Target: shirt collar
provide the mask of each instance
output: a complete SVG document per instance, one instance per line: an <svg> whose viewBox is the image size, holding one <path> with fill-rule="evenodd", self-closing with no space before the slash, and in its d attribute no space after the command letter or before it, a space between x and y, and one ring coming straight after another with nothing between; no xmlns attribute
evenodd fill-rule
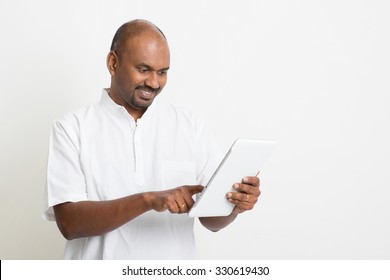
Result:
<svg viewBox="0 0 390 280"><path fill-rule="evenodd" d="M102 90L102 95L100 101L103 107L104 107L109 111L117 115L123 116L124 115L128 117L133 118L132 117L123 106L117 104L113 101L109 95L109 88L106 88ZM152 104L151 104L143 115L137 122L139 121L143 122L143 121L148 119L152 116L156 106L156 104L155 106L156 100L154 100Z"/></svg>

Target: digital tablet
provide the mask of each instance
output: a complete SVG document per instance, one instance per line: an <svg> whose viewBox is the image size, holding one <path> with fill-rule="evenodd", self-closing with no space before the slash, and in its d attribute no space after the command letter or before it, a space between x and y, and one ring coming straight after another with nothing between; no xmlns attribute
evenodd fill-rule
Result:
<svg viewBox="0 0 390 280"><path fill-rule="evenodd" d="M234 183L240 183L245 176L257 176L262 167L274 148L276 142L271 140L259 140L237 139L233 144L211 178L204 189L198 196L193 206L190 210L188 216L193 217L229 216L235 206L227 200L226 195L229 191L234 191L233 186Z"/></svg>

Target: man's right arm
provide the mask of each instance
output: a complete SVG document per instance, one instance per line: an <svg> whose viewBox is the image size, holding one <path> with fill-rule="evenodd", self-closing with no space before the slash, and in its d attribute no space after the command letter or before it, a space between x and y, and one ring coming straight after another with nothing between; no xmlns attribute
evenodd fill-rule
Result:
<svg viewBox="0 0 390 280"><path fill-rule="evenodd" d="M117 228L141 214L151 210L150 204L148 202L145 194L138 194L107 201L89 201L67 202L53 206L58 227L65 238L69 240L84 237L102 235Z"/></svg>
<svg viewBox="0 0 390 280"><path fill-rule="evenodd" d="M132 220L138 216L148 211L152 210L160 212L167 210L173 213L187 213L194 203L192 196L197 193L202 191L203 187L196 185L194 186L183 186L163 191L142 193L128 196L114 200L104 201L90 201L68 202L62 203L54 206L54 211L58 227L65 238L69 240L85 237L101 235L111 231Z"/></svg>

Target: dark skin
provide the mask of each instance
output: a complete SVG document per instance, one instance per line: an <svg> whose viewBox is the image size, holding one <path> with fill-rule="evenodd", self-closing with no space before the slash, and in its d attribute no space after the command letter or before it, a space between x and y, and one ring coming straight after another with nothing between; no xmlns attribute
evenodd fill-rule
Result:
<svg viewBox="0 0 390 280"><path fill-rule="evenodd" d="M156 27L147 22L139 22L140 26L145 31L135 37L127 39L125 45L118 51L111 51L107 57L107 66L111 76L111 84L109 95L117 104L122 105L135 120L139 119L164 87L167 81L167 74L170 64L169 49L166 40ZM54 206L54 210L58 227L65 238L69 240L77 238L102 235L115 229L148 211L162 212L167 210L174 214L181 214L188 213L194 203L193 195L203 191L203 186L197 185L190 185L162 191L140 193L113 200L103 201L91 201L67 202ZM253 209L260 195L260 182L257 176L243 178L242 182L234 184L236 191L227 193L226 198L235 205L231 215L224 217L207 217L199 218L202 225L212 231L217 231L227 226L241 213Z"/></svg>

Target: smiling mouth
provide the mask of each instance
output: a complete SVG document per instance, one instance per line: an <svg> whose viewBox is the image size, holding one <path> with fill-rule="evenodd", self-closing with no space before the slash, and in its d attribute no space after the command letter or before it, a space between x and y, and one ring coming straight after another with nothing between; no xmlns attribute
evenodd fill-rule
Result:
<svg viewBox="0 0 390 280"><path fill-rule="evenodd" d="M138 91L141 98L144 99L151 99L154 95L154 93L152 92L147 91L143 90L140 90Z"/></svg>
<svg viewBox="0 0 390 280"><path fill-rule="evenodd" d="M142 99L146 99L148 100L154 97L158 91L158 89L146 88L139 88L135 89L137 90L139 94Z"/></svg>

